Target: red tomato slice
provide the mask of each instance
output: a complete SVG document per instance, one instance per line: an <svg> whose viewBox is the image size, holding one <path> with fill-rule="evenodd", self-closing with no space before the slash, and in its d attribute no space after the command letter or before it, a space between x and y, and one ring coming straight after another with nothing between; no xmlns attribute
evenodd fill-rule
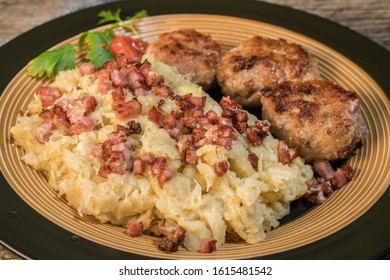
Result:
<svg viewBox="0 0 390 280"><path fill-rule="evenodd" d="M141 39L136 39L129 36L116 36L111 43L110 50L116 57L120 54L124 54L127 58L141 57L143 54L147 46L147 43L140 40Z"/></svg>

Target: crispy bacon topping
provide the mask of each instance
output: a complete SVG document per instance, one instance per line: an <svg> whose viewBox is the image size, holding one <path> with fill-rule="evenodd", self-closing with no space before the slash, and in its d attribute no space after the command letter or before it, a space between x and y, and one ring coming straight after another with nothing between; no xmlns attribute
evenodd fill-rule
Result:
<svg viewBox="0 0 390 280"><path fill-rule="evenodd" d="M143 232L143 223L135 220L130 220L127 222L126 229L126 234L130 237L137 237L142 236Z"/></svg>
<svg viewBox="0 0 390 280"><path fill-rule="evenodd" d="M253 168L256 170L258 169L258 163L259 159L257 155L253 153L248 155L248 159Z"/></svg>
<svg viewBox="0 0 390 280"><path fill-rule="evenodd" d="M142 104L135 98L132 99L132 100L118 104L114 109L116 114L117 118L122 120L130 118L137 116L141 113L142 108Z"/></svg>
<svg viewBox="0 0 390 280"><path fill-rule="evenodd" d="M340 168L335 171L331 165L328 161L316 161L313 166L316 173L320 176L307 182L308 190L305 196L306 200L313 204L320 204L324 202L330 193L344 186L348 182L352 180L354 173L352 168L348 165L344 165Z"/></svg>
<svg viewBox="0 0 390 280"><path fill-rule="evenodd" d="M53 105L56 100L62 96L62 94L58 88L47 86L40 86L37 91L38 95L39 94L42 104L43 107L47 107Z"/></svg>
<svg viewBox="0 0 390 280"><path fill-rule="evenodd" d="M248 128L245 133L249 141L254 145L261 145L263 141L268 134L268 132L270 127L270 123L268 121L264 121L256 120L255 125Z"/></svg>
<svg viewBox="0 0 390 280"><path fill-rule="evenodd" d="M93 64L88 62L83 62L85 63L82 63L78 66L80 73L82 76L92 74L95 72L94 66Z"/></svg>
<svg viewBox="0 0 390 280"><path fill-rule="evenodd" d="M38 141L38 142L42 144L48 140L51 132L55 127L53 123L45 122L44 122L41 124L35 129L34 134L34 139Z"/></svg>
<svg viewBox="0 0 390 280"><path fill-rule="evenodd" d="M186 232L186 230L180 226L164 225L160 225L157 229L159 233L161 233L164 237L159 245L159 249L162 251L172 252L176 252L177 251L179 246L184 240Z"/></svg>
<svg viewBox="0 0 390 280"><path fill-rule="evenodd" d="M225 160L223 160L219 162L214 165L214 167L215 171L218 176L222 176L227 173L228 167L228 162Z"/></svg>
<svg viewBox="0 0 390 280"><path fill-rule="evenodd" d="M56 128L65 134L77 135L82 132L92 130L95 125L95 121L87 116L94 111L97 105L95 97L85 94L81 94L79 97L71 102L66 98L60 99L52 108L43 108L39 115L42 118L43 122L51 123L51 129L48 130L49 125L44 125L35 131L34 134L35 139L39 142L47 140L50 132Z"/></svg>
<svg viewBox="0 0 390 280"><path fill-rule="evenodd" d="M118 87L113 90L111 94L112 95L113 105L116 106L124 102L126 97L126 94L123 87Z"/></svg>
<svg viewBox="0 0 390 280"><path fill-rule="evenodd" d="M164 117L163 111L160 109L153 106L149 111L148 116L149 120L153 121L154 122L159 125L161 125L162 121Z"/></svg>
<svg viewBox="0 0 390 280"><path fill-rule="evenodd" d="M139 159L134 160L133 165L133 174L138 175L139 175L143 174L145 167L145 163L142 159L138 158Z"/></svg>
<svg viewBox="0 0 390 280"><path fill-rule="evenodd" d="M107 179L108 174L113 173L123 174L127 171L133 170L133 162L131 158L131 153L130 148L126 145L127 137L133 134L137 134L141 132L141 128L140 124L134 121L127 122L127 127L118 125L116 131L109 133L107 137L107 140L102 143L98 144L92 149L91 154L96 157L102 158L105 162L101 167L99 171L99 175ZM139 161L137 164L135 173L140 171Z"/></svg>
<svg viewBox="0 0 390 280"><path fill-rule="evenodd" d="M285 141L281 140L278 142L277 153L279 161L283 164L288 164L292 162L298 155L298 153L296 149L289 149Z"/></svg>
<svg viewBox="0 0 390 280"><path fill-rule="evenodd" d="M313 166L315 171L317 172L319 176L329 181L334 175L335 171L334 171L332 166L331 165L328 161L322 160L324 161L318 161L314 162Z"/></svg>
<svg viewBox="0 0 390 280"><path fill-rule="evenodd" d="M199 251L201 253L210 253L216 250L216 246L217 240L213 238L209 237L211 238L203 238L201 241Z"/></svg>

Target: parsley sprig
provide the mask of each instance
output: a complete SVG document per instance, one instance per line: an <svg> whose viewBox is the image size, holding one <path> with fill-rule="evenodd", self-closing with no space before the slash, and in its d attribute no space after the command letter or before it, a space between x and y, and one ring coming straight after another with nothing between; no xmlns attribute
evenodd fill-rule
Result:
<svg viewBox="0 0 390 280"><path fill-rule="evenodd" d="M32 77L42 78L42 77L46 76L53 79L60 71L74 69L76 65L76 54L79 52L83 52L85 59L94 64L95 68L98 68L114 56L110 53L110 45L115 36L114 31L117 28L121 27L141 38L139 33L133 24L133 20L136 19L148 16L148 13L144 10L138 11L133 15L122 19L121 14L121 9L117 9L116 11L101 11L98 15L99 18L98 25L112 23L112 25L101 32L82 32L77 44L67 44L55 49L49 50L42 53L28 63L27 74Z"/></svg>

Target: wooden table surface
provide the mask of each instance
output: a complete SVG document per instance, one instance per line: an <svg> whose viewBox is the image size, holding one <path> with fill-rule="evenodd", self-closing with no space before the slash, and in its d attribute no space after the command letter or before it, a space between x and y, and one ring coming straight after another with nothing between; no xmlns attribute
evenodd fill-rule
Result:
<svg viewBox="0 0 390 280"><path fill-rule="evenodd" d="M390 0L282 0L265 0L263 1L287 6L314 14L329 19L358 32L389 50L390 50ZM58 0L54 1L50 0L0 0L0 46L32 28L52 19L89 7L110 2L112 0ZM0 245L0 259L17 259L19 258Z"/></svg>

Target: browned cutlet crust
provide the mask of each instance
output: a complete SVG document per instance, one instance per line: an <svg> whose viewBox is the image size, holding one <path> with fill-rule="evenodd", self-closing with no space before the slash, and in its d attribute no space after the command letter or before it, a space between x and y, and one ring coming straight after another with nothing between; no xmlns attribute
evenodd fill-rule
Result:
<svg viewBox="0 0 390 280"><path fill-rule="evenodd" d="M262 117L271 123L271 132L279 139L284 139L289 147L298 149L299 155L303 157L308 163L317 160L330 160L344 159L348 158L354 154L357 144L361 142L368 134L368 129L362 118L361 113L358 96L353 92L346 90L330 81L320 80L312 80L314 81L294 82L284 82L273 88L263 92L261 100L262 108Z"/></svg>
<svg viewBox="0 0 390 280"><path fill-rule="evenodd" d="M227 52L223 55L217 69L217 81L222 90L223 94L229 96L243 105L249 107L260 107L260 99L262 90L267 89L272 86L283 81L293 81L314 79L318 77L317 71L309 54L303 47L297 44L289 43L283 39L272 39L255 36Z"/></svg>
<svg viewBox="0 0 390 280"><path fill-rule="evenodd" d="M178 71L186 78L195 83L203 87L204 90L208 90L215 82L217 65L220 59L221 49L218 43L212 39L210 35L206 34L203 34L192 29L184 29L162 34L146 49L146 54L153 57L155 61L160 61L172 66L177 67Z"/></svg>

